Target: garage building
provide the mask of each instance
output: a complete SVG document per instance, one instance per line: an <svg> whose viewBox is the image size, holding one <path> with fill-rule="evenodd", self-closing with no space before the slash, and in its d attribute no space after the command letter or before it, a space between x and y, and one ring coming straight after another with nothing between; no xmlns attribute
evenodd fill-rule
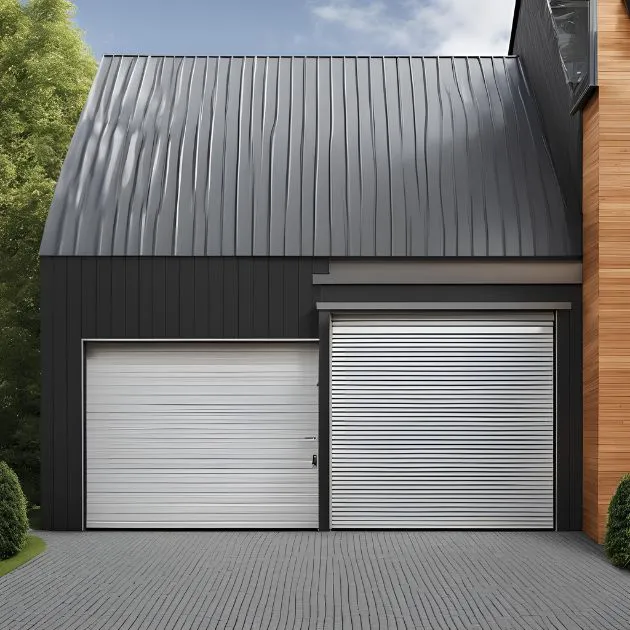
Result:
<svg viewBox="0 0 630 630"><path fill-rule="evenodd" d="M115 528L468 529L582 529L582 395L581 216L559 184L537 107L517 57L195 57L105 56L62 169L41 245L42 305L42 505L44 528L59 530Z"/></svg>

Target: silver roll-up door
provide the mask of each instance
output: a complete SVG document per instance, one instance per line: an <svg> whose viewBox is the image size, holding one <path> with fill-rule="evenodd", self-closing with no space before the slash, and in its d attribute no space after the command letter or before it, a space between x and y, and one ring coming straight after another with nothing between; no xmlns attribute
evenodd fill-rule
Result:
<svg viewBox="0 0 630 630"><path fill-rule="evenodd" d="M318 524L318 477L312 456L317 454L318 414L317 382L318 372L317 344L301 343L150 343L96 343L87 345L86 372L86 526L92 528L316 528Z"/></svg>
<svg viewBox="0 0 630 630"><path fill-rule="evenodd" d="M554 314L536 313L514 314L434 314L351 315L333 316L331 358L331 526L335 528L372 528L545 529L554 527Z"/></svg>

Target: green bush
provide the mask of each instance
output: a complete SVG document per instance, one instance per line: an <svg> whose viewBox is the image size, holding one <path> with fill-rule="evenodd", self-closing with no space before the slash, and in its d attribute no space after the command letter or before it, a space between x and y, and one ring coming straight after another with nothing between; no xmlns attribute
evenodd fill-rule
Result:
<svg viewBox="0 0 630 630"><path fill-rule="evenodd" d="M0 461L0 560L10 558L23 549L26 543L28 531L27 502L17 476L13 471L4 461Z"/></svg>
<svg viewBox="0 0 630 630"><path fill-rule="evenodd" d="M604 544L606 553L613 565L622 568L630 568L630 474L626 474L621 480L609 504L607 527Z"/></svg>

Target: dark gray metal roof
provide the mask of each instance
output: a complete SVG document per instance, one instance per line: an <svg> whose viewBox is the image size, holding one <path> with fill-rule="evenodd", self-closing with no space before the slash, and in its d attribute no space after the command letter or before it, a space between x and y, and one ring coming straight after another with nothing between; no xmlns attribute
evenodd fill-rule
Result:
<svg viewBox="0 0 630 630"><path fill-rule="evenodd" d="M527 89L517 58L353 57L170 57L105 56L62 169L42 241L41 255L479 256L578 256L581 248L579 209L567 211L549 156L534 99Z"/></svg>

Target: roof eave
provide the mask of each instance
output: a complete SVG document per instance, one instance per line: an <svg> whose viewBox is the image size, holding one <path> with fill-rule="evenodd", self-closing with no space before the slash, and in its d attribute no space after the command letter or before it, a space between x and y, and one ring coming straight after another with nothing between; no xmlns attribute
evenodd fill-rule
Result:
<svg viewBox="0 0 630 630"><path fill-rule="evenodd" d="M509 46L508 51L508 55L514 55L513 50L517 27L521 5L521 0L516 0L515 5L512 24Z"/></svg>

